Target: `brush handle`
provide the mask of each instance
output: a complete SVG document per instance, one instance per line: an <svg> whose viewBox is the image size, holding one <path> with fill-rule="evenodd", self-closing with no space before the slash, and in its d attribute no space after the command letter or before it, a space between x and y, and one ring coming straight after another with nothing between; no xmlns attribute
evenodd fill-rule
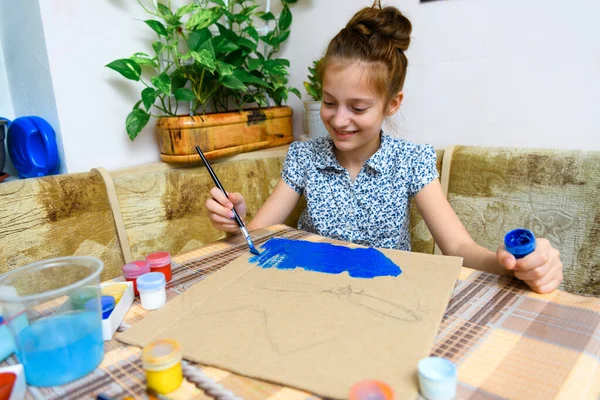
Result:
<svg viewBox="0 0 600 400"><path fill-rule="evenodd" d="M199 146L196 146L195 148L201 158L213 180L218 189L220 189L224 195L228 198L228 195L219 180L208 161ZM240 228L244 228L245 225L234 207L231 208L234 214L234 218L236 222Z"/></svg>

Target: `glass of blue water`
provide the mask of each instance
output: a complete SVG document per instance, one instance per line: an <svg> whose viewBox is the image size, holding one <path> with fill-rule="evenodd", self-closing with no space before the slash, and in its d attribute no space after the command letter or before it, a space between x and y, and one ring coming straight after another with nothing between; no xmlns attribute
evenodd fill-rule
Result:
<svg viewBox="0 0 600 400"><path fill-rule="evenodd" d="M93 371L102 361L104 354L100 307L93 310L87 310L80 304L95 298L100 305L100 274L103 269L103 263L98 258L73 256L44 260L14 269L0 276L0 304L3 310L3 315L16 346L16 355L19 361L24 367L27 384L35 386L53 386L65 384L80 378Z"/></svg>

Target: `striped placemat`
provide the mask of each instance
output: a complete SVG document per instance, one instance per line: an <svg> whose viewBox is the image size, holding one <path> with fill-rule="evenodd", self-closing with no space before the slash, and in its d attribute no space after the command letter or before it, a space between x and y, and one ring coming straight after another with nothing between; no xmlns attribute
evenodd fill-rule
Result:
<svg viewBox="0 0 600 400"><path fill-rule="evenodd" d="M431 354L448 358L458 364L459 380L457 398L462 399L588 399L598 399L600 394L600 299L577 296L558 291L547 295L539 295L531 292L518 280L463 268ZM105 343L105 356L101 365L94 372L71 384L48 388L29 388L26 398L63 399L95 398L100 393L113 398L147 398L145 391L145 377L140 360L140 349L113 340ZM170 300L247 251L247 246L242 236L235 236L200 248L173 258L173 278L167 287ZM240 398L253 400L314 399L311 394L240 376L223 370L195 365L206 375ZM252 232L253 241L258 245L272 237L303 238L311 235L279 224L270 228ZM187 379L180 388L168 397L175 399L200 399L211 398ZM136 299L125 320L129 326L142 319L147 313ZM12 358L2 364L13 364L17 361Z"/></svg>

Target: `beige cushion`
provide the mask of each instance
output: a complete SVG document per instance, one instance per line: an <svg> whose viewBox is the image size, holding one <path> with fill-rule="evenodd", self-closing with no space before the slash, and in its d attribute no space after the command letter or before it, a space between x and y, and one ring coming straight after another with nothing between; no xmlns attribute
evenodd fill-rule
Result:
<svg viewBox="0 0 600 400"><path fill-rule="evenodd" d="M505 233L513 228L522 227L532 230L537 237L545 237L560 251L565 270L565 278L562 288L573 293L600 295L600 203L598 199L600 184L600 152L473 147L458 146L454 151L451 164L449 180L449 201L470 234L480 244L492 250L501 244Z"/></svg>
<svg viewBox="0 0 600 400"><path fill-rule="evenodd" d="M120 274L123 261L110 206L107 197L104 182L98 172L89 172L20 180L7 182L0 184L0 273L33 262L53 257L77 255L95 256L105 263L102 279L110 279Z"/></svg>
<svg viewBox="0 0 600 400"><path fill-rule="evenodd" d="M434 254L434 248L435 244L432 236L420 214L414 200L411 202L410 217L410 230L412 251L430 254ZM437 160L436 165L441 178L442 163L444 154L444 150L436 150Z"/></svg>
<svg viewBox="0 0 600 400"><path fill-rule="evenodd" d="M213 228L209 220L205 204L210 195L210 189L215 185L204 166L183 167L163 166L159 168L138 169L113 173L113 179L115 186L123 220L134 259L143 259L148 254L154 251L168 251L175 254L190 250L223 237L223 233ZM214 162L212 166L226 191L243 193L248 206L247 219L251 219L270 194L279 180L286 149L262 152L262 158L252 153ZM296 225L300 210L299 209L285 222L292 226Z"/></svg>

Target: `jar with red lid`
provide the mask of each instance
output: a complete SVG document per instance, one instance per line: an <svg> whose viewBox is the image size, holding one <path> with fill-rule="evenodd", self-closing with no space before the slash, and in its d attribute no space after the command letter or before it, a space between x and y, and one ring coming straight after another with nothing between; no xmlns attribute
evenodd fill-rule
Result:
<svg viewBox="0 0 600 400"><path fill-rule="evenodd" d="M165 276L166 282L170 282L172 278L171 263L171 256L169 252L156 252L147 256L146 259L147 262L150 266L152 272L162 272Z"/></svg>
<svg viewBox="0 0 600 400"><path fill-rule="evenodd" d="M149 263L143 260L138 260L126 264L122 267L123 273L124 278L128 281L133 282L134 292L136 296L139 294L136 283L137 278L142 275L151 272L151 269Z"/></svg>

